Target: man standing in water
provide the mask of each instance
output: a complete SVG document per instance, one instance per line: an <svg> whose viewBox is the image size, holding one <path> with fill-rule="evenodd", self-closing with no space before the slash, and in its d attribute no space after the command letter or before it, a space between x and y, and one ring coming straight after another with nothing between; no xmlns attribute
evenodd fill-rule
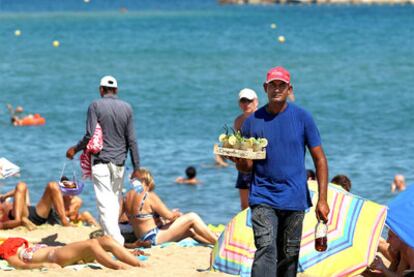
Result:
<svg viewBox="0 0 414 277"><path fill-rule="evenodd" d="M120 211L119 198L121 195L124 175L125 161L129 149L134 170L130 178L140 178L139 169L140 167L137 143L134 128L132 108L129 104L119 99L117 95L118 90L117 82L115 78L111 76L106 76L101 79L99 90L102 98L91 103L88 109L86 127L86 133L76 146L73 146L68 149L66 155L71 160L78 151L85 149L95 130L97 123L101 125L103 136L103 149L92 157L92 176L96 198L97 206L100 217L100 222L105 234L109 235L123 246L124 240L119 228L118 221Z"/></svg>
<svg viewBox="0 0 414 277"><path fill-rule="evenodd" d="M398 174L396 175L395 175L393 183L391 185L391 193L398 192L405 190L406 188L405 178L404 175Z"/></svg>
<svg viewBox="0 0 414 277"><path fill-rule="evenodd" d="M255 91L248 88L243 88L239 93L239 106L243 113L236 118L234 122L234 130L239 131L241 130L241 127L246 118L256 111L259 103L257 95ZM252 177L252 173L250 172L246 174L238 171L238 174L235 188L239 189L239 193L241 206L241 210L246 209L249 205L248 201L249 195L249 189Z"/></svg>
<svg viewBox="0 0 414 277"><path fill-rule="evenodd" d="M251 184L249 202L252 213L252 220L256 250L251 276L261 277L272 276L296 276L300 246L304 211L312 205L307 184L307 178L305 166L305 160L306 146L309 150L315 165L319 191L319 199L315 210L317 218L326 222L328 220L329 208L327 200L328 167L318 130L310 113L292 103L287 102L288 96L292 93L293 89L290 79L290 73L282 67L275 67L268 71L264 89L268 98L268 104L262 107L246 119L242 127L242 136L247 137L265 137L268 141L266 160L234 159L239 172L253 172L253 179Z"/></svg>

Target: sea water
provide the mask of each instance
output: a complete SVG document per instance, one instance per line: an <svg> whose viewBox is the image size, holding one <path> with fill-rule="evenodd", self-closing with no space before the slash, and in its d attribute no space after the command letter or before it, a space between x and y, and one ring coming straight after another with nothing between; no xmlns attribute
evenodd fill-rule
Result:
<svg viewBox="0 0 414 277"><path fill-rule="evenodd" d="M408 183L414 183L414 125L414 6L291 5L247 6L220 6L214 1L132 1L56 1L2 0L0 5L0 154L21 167L21 177L2 180L1 193L13 187L19 179L28 183L32 204L38 201L47 182L58 179L65 160L65 151L84 135L86 111L90 102L99 97L98 86L101 77L108 74L116 76L119 86L119 97L132 104L142 166L150 169L155 177L156 191L170 208L198 212L206 222L215 224L228 222L240 209L238 192L234 187L237 173L234 167L218 168L214 166L213 146L226 124L230 126L239 112L237 94L240 89L248 87L257 91L261 105L267 101L262 85L268 68L281 64L291 71L296 103L312 113L318 125L329 164L329 177L345 173L352 181L352 192L385 205L395 196L390 193L390 184L395 173L405 174ZM6 103L22 105L27 113L39 113L48 120L44 127L11 127ZM189 164L196 167L201 184L196 186L176 184L175 178L182 175ZM92 184L88 181L82 194L85 208L97 215ZM306 168L313 168L312 160L307 153ZM277 41L282 34L286 39L285 44ZM61 42L59 47L52 47L53 40ZM21 36L15 36L15 30L21 30ZM132 171L128 158L127 171ZM74 160L76 168L80 160Z"/></svg>

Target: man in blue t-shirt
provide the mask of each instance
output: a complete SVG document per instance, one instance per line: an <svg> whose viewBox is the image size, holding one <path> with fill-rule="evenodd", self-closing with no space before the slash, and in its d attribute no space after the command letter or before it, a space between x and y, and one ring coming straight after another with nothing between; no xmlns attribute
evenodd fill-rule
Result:
<svg viewBox="0 0 414 277"><path fill-rule="evenodd" d="M327 193L328 171L327 161L322 147L319 132L310 113L294 104L287 102L287 97L294 92L290 80L290 73L282 67L276 67L269 70L264 88L268 98L268 104L262 107L246 119L242 127L242 136L247 137L264 138L268 140L266 159L260 160L234 159L238 170L242 172L253 172L253 178L250 190L249 204L252 212L252 220L256 249L252 272L252 276L296 276L300 245L304 211L312 205L307 185L307 176L305 166L305 160L306 146L309 150L315 165L319 190L319 197L316 209L316 215L319 220L328 221L329 207L327 203Z"/></svg>

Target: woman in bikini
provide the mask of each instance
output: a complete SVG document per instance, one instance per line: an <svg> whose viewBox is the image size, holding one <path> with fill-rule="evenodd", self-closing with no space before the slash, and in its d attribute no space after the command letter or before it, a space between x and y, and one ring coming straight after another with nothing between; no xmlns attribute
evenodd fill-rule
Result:
<svg viewBox="0 0 414 277"><path fill-rule="evenodd" d="M137 267L142 265L140 261L131 253L108 236L104 236L100 238L71 243L61 247L54 247L43 244L37 244L30 246L26 239L20 238L9 238L0 245L0 258L5 259L12 266L19 269L48 268L58 268L74 264L80 261L87 262L91 262L95 260L104 266L113 269L126 269L132 266ZM111 252L119 261L113 259L106 251Z"/></svg>
<svg viewBox="0 0 414 277"><path fill-rule="evenodd" d="M172 242L179 241L190 236L199 242L209 244L215 244L217 237L207 226L197 214L193 212L182 215L179 211L170 211L154 191L155 185L152 174L147 169L141 169L139 174L143 177L140 180L143 187L143 191L132 189L126 194L123 205L123 209L127 216L137 238L142 241L151 241L152 246L166 242Z"/></svg>
<svg viewBox="0 0 414 277"><path fill-rule="evenodd" d="M26 184L22 182L19 182L14 189L4 194L0 194L0 229L11 229L19 226L23 226L30 230L35 229L35 225L28 219L29 213L27 207L30 203L29 195ZM13 203L5 201L9 198L14 198Z"/></svg>

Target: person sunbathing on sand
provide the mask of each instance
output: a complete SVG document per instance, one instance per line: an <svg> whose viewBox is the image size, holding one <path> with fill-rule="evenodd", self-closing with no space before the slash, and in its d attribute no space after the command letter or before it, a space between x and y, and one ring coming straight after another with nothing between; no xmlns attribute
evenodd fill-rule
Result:
<svg viewBox="0 0 414 277"><path fill-rule="evenodd" d="M132 189L126 193L123 205L123 211L127 216L137 238L141 241L151 241L152 246L166 242L172 242L179 241L190 236L201 243L214 244L217 240L217 236L213 233L196 213L192 212L183 215L177 210L170 211L154 191L155 185L152 174L147 169L140 169L141 181L143 187L142 191Z"/></svg>
<svg viewBox="0 0 414 277"><path fill-rule="evenodd" d="M19 182L14 189L4 194L0 194L0 229L9 229L14 228L19 226L23 226L31 230L35 229L35 225L28 219L29 213L27 207L30 203L29 195L26 184L22 182ZM14 197L13 203L6 201L9 197Z"/></svg>
<svg viewBox="0 0 414 277"><path fill-rule="evenodd" d="M20 210L15 210L8 214L10 220L14 220L15 214L21 213L27 216L30 221L36 225L41 225L47 223L52 224L61 224L64 226L71 226L69 221L65 214L63 199L60 191L59 186L56 182L49 182L46 186L43 195L35 207L29 204L20 207L19 206ZM28 189L26 184L23 182L19 182L14 190L11 191L6 194L9 197L14 197L15 200L20 198L27 193Z"/></svg>
<svg viewBox="0 0 414 277"><path fill-rule="evenodd" d="M54 247L43 244L37 244L30 246L26 240L22 238L9 238L0 245L0 258L4 259L12 266L19 269L50 268L60 268L66 266L75 264L79 262L91 262L95 260L103 266L113 269L127 269L131 266L136 267L142 266L142 263L131 253L108 236L104 236L99 238L83 241L71 243L60 247ZM113 259L106 251L111 252L119 261Z"/></svg>
<svg viewBox="0 0 414 277"><path fill-rule="evenodd" d="M387 268L384 264L383 260L378 256L375 257L374 262L370 265L369 269L375 271L380 271L382 274L382 276L414 276L409 274L413 274L414 266L414 249L408 245L403 241L391 230L389 230L387 240L387 244L381 243L379 249L382 254L391 261L391 265Z"/></svg>
<svg viewBox="0 0 414 277"><path fill-rule="evenodd" d="M30 230L35 229L35 225L41 225L46 223L53 224L61 224L64 226L73 226L70 221L74 221L75 223L80 220L96 226L98 225L95 219L88 213L83 213L79 215L79 210L82 204L82 200L76 196L69 196L63 195L57 182L49 182L46 186L43 194L36 206L31 206L28 200L28 192L27 185L23 182L19 182L14 189L3 195L0 195L0 199L14 198L13 206L4 212L2 223L0 223L0 229L8 229L20 226L25 226Z"/></svg>
<svg viewBox="0 0 414 277"><path fill-rule="evenodd" d="M99 226L99 224L90 212L86 211L80 212L80 209L83 204L83 200L78 196L67 195L63 195L65 214L71 223L77 224L81 222L86 224L90 226Z"/></svg>
<svg viewBox="0 0 414 277"><path fill-rule="evenodd" d="M91 226L100 226L90 212L86 211L80 212L80 208L81 208L83 204L83 200L79 196L73 195L68 195L61 193L63 200L65 212L66 217L73 223L77 224L81 222L85 223ZM72 182L66 177L62 175L61 182L66 188L76 188L76 185Z"/></svg>

